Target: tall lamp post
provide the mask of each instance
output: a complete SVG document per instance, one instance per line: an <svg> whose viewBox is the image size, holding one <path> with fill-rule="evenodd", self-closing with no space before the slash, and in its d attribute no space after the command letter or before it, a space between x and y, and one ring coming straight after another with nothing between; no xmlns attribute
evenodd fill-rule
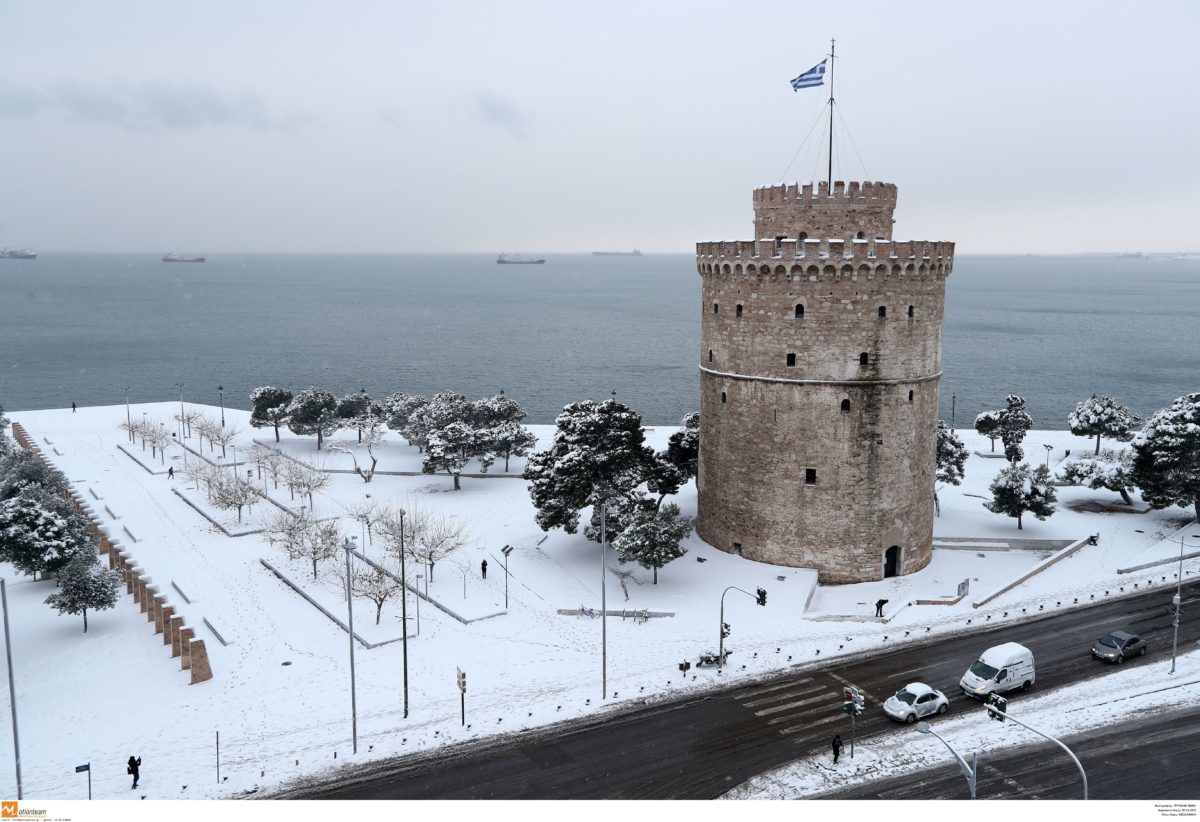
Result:
<svg viewBox="0 0 1200 822"><path fill-rule="evenodd" d="M346 539L343 546L346 559L346 579L347 595L350 672L352 718L352 745L353 753L357 754L357 719L355 673L354 635L353 626L353 608L351 592L351 556L354 550L352 540Z"/></svg>
<svg viewBox="0 0 1200 822"><path fill-rule="evenodd" d="M601 608L602 630L602 701L607 696L606 619L606 533L607 499L603 499L600 504L601 542L600 556L601 560Z"/></svg>
<svg viewBox="0 0 1200 822"><path fill-rule="evenodd" d="M185 383L180 382L175 384L179 390L180 394L179 437L181 445L184 438L184 391Z"/></svg>
<svg viewBox="0 0 1200 822"><path fill-rule="evenodd" d="M22 782L20 764L21 760L19 746L19 740L11 648L5 579L0 578L0 604L2 602L7 665L13 733L14 759L16 775L17 796L18 800L22 798Z"/></svg>
<svg viewBox="0 0 1200 822"><path fill-rule="evenodd" d="M944 744L956 760L969 786L971 800L976 799L976 791L978 770L977 763L977 755L972 753L971 765L967 764L963 758L951 747L948 742L934 731L927 722L919 722L915 727L918 732L932 735Z"/></svg>
<svg viewBox="0 0 1200 822"><path fill-rule="evenodd" d="M223 401L223 385L219 385L218 387L220 407L220 412L221 424L223 428L225 425L225 419Z"/></svg>
<svg viewBox="0 0 1200 822"><path fill-rule="evenodd" d="M133 434L129 398L130 386L123 387L124 388L127 412L127 423L130 442L132 443L135 439Z"/></svg>
<svg viewBox="0 0 1200 822"><path fill-rule="evenodd" d="M1180 553L1177 577L1177 591L1173 598L1172 604L1173 616L1173 634L1172 663L1170 671L1171 676L1175 673L1179 628L1181 613L1181 594L1185 540L1180 535ZM1200 547L1200 546L1190 546L1186 547Z"/></svg>
<svg viewBox="0 0 1200 822"><path fill-rule="evenodd" d="M767 597L767 592L762 588L758 588L756 594L752 594L735 586L729 586L723 591L720 602L720 623L719 638L718 669L722 668L725 659L725 655L723 649L723 641L728 631L726 624L723 617L724 599L725 594L730 590L736 590L756 599L757 604L761 606L765 606Z"/></svg>
<svg viewBox="0 0 1200 822"><path fill-rule="evenodd" d="M508 609L509 605L508 580L509 576L508 567L508 559L514 548L510 545L506 545L500 550L504 557L505 587L505 608Z"/></svg>
<svg viewBox="0 0 1200 822"><path fill-rule="evenodd" d="M401 564L402 598L402 658L403 680L403 718L408 718L409 712L408 671L407 638L407 622L406 607L408 590L405 563L405 509L399 509L401 546L400 557Z"/></svg>
<svg viewBox="0 0 1200 822"><path fill-rule="evenodd" d="M1048 469L1049 460L1053 449L1053 445L1049 444L1042 444L1046 451L1046 460L1045 464Z"/></svg>
<svg viewBox="0 0 1200 822"><path fill-rule="evenodd" d="M416 588L414 592L416 595L415 599L416 605L416 618L417 636L419 637L420 630L419 605L421 597L420 593L421 585L421 580L425 577L419 574L415 576L416 582Z"/></svg>

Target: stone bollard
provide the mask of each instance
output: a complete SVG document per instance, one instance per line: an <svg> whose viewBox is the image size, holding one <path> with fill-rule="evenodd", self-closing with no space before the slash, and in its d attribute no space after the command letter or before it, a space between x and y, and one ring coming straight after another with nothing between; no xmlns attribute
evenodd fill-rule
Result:
<svg viewBox="0 0 1200 822"><path fill-rule="evenodd" d="M181 666L182 670L188 670L191 666L191 643L194 638L194 629L188 626L183 626L180 632Z"/></svg>
<svg viewBox="0 0 1200 822"><path fill-rule="evenodd" d="M176 615L172 615L170 622L170 630L172 650L171 658L176 658L182 656L182 649L181 645L182 639L183 620L182 616Z"/></svg>
<svg viewBox="0 0 1200 822"><path fill-rule="evenodd" d="M190 663L191 679L190 684L196 684L211 679L213 675L206 651L204 639L191 639L190 644Z"/></svg>
<svg viewBox="0 0 1200 822"><path fill-rule="evenodd" d="M128 562L127 569L127 578L130 592L133 596L135 604L140 602L140 597L139 578L142 573L142 569L132 563L132 557L127 557Z"/></svg>
<svg viewBox="0 0 1200 822"><path fill-rule="evenodd" d="M174 607L164 603L161 612L161 621L157 627L157 631L163 634L163 645L172 645L172 621L174 618Z"/></svg>
<svg viewBox="0 0 1200 822"><path fill-rule="evenodd" d="M137 587L140 593L138 600L140 610L143 614L148 610L149 604L149 590L152 586L152 578L143 574L145 573L139 573L137 580ZM143 571L139 567L138 572Z"/></svg>
<svg viewBox="0 0 1200 822"><path fill-rule="evenodd" d="M99 537L99 555L106 555L110 554L112 546L108 539L104 534Z"/></svg>
<svg viewBox="0 0 1200 822"><path fill-rule="evenodd" d="M164 607L166 603L166 599L160 594L156 594L153 598L153 606L155 630L156 635L164 632Z"/></svg>
<svg viewBox="0 0 1200 822"><path fill-rule="evenodd" d="M150 580L147 580L147 583L142 604L147 617L147 622L155 622L155 605L160 596L158 586L149 584Z"/></svg>

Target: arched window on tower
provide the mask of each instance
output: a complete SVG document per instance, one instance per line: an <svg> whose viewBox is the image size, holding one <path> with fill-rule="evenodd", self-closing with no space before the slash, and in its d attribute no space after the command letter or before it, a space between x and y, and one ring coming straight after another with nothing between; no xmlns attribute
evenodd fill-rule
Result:
<svg viewBox="0 0 1200 822"><path fill-rule="evenodd" d="M741 318L743 315L743 304L737 304L735 314L736 312L736 317Z"/></svg>
<svg viewBox="0 0 1200 822"><path fill-rule="evenodd" d="M711 363L715 360L714 359L713 350L709 348L708 355L708 362Z"/></svg>
<svg viewBox="0 0 1200 822"><path fill-rule="evenodd" d="M786 356L786 365L789 367L794 367L796 364L796 353L789 352Z"/></svg>
<svg viewBox="0 0 1200 822"><path fill-rule="evenodd" d="M808 236L807 232L803 231L799 233L798 240L802 243L807 240Z"/></svg>
<svg viewBox="0 0 1200 822"><path fill-rule="evenodd" d="M727 397L726 392L722 391L721 394L721 404L725 404L727 400Z"/></svg>
<svg viewBox="0 0 1200 822"><path fill-rule="evenodd" d="M909 304L908 309L908 317L912 319L915 315L915 306Z"/></svg>
<svg viewBox="0 0 1200 822"><path fill-rule="evenodd" d="M804 318L805 314L805 308L803 304L796 304L794 314L795 318Z"/></svg>
<svg viewBox="0 0 1200 822"><path fill-rule="evenodd" d="M860 239L858 240L864 239L864 232L862 231L858 231L855 239Z"/></svg>
<svg viewBox="0 0 1200 822"><path fill-rule="evenodd" d="M878 306L878 317L882 319L882 318L886 318L887 311L886 306Z"/></svg>
<svg viewBox="0 0 1200 822"><path fill-rule="evenodd" d="M714 315L718 314L719 312L719 304L715 302L714 302L712 307L712 311Z"/></svg>
<svg viewBox="0 0 1200 822"><path fill-rule="evenodd" d="M869 364L869 357L868 352L861 352L859 356L859 364L864 366Z"/></svg>
<svg viewBox="0 0 1200 822"><path fill-rule="evenodd" d="M850 412L850 399L842 399L840 406L841 413L846 414Z"/></svg>
<svg viewBox="0 0 1200 822"><path fill-rule="evenodd" d="M914 391L909 389L908 394L908 402L911 403L914 401Z"/></svg>

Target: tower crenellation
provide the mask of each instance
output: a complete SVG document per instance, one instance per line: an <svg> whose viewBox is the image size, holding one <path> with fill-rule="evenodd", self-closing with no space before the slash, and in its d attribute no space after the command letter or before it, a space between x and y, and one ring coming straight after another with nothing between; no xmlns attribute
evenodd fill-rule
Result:
<svg viewBox="0 0 1200 822"><path fill-rule="evenodd" d="M953 269L953 242L891 241L897 187L891 183L836 183L832 185L780 185L754 190L755 240L697 243L696 262L702 283L701 360L701 410L698 531L711 545L761 561L817 569L823 582L854 582L919 571L931 558L937 409L945 281Z"/></svg>

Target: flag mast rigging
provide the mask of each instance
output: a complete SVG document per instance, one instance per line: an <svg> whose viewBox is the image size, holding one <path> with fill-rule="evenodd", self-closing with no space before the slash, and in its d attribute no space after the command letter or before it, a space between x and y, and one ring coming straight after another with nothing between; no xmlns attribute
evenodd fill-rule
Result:
<svg viewBox="0 0 1200 822"><path fill-rule="evenodd" d="M834 107L835 101L834 96L833 73L835 58L835 39L831 39L831 50L829 56L830 60L829 71L829 77L830 95L828 103L829 107L829 142L828 151L827 184L830 196L832 193L832 164L833 142L834 116Z"/></svg>

